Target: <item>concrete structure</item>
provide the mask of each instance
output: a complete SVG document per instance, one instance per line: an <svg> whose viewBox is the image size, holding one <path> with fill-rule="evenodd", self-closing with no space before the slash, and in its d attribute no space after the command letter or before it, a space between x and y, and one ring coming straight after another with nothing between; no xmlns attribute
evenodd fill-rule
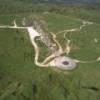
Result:
<svg viewBox="0 0 100 100"><path fill-rule="evenodd" d="M50 62L50 67L52 65L53 66L60 69L65 70L71 70L75 68L76 68L76 62L72 59L68 57L62 56L55 58L54 60Z"/></svg>

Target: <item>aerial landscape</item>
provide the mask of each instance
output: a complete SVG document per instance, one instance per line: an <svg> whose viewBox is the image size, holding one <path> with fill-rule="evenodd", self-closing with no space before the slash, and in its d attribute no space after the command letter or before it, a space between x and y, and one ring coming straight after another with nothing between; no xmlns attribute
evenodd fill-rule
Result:
<svg viewBox="0 0 100 100"><path fill-rule="evenodd" d="M98 0L0 0L0 100L100 100L100 1Z"/></svg>

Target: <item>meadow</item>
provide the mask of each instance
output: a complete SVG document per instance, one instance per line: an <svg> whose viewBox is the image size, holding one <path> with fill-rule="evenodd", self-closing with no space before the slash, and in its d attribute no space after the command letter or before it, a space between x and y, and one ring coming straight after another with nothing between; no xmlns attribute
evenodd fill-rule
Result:
<svg viewBox="0 0 100 100"><path fill-rule="evenodd" d="M90 63L78 64L76 69L71 71L62 71L57 69L49 68L40 68L34 64L34 49L31 44L28 34L26 30L10 29L0 29L0 100L99 100L100 98L100 62ZM77 28L82 24L82 20L90 21L94 23L85 27L80 31L78 32L70 32L66 34L66 38L70 39L72 41L71 44L73 48L69 56L73 58L75 58L83 60L89 60L96 59L96 57L100 56L100 19L100 15L98 10L75 9L71 9L65 13L53 12L47 13L43 12L35 13L37 12L31 13L21 13L13 14L15 13L9 14L1 14L0 17L0 25L12 25L15 18L17 22L20 26L23 18L24 17L25 17L32 21L37 17L43 19L46 23L46 27L48 30L48 32L53 32L56 34L60 31L68 29ZM38 40L39 47L40 45L41 54L40 61L44 59L44 55L45 53L49 54L49 53L43 44L40 44ZM57 38L63 47L66 42L63 37L64 33L57 35ZM94 42L94 38L98 39L97 43Z"/></svg>

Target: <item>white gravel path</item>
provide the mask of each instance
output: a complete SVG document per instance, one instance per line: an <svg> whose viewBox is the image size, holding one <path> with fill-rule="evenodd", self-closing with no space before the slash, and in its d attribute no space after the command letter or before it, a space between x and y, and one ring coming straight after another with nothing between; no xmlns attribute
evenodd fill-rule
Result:
<svg viewBox="0 0 100 100"><path fill-rule="evenodd" d="M34 47L35 51L35 55L34 62L37 66L42 67L48 67L52 66L50 67L55 67L65 70L71 70L75 68L76 68L76 64L79 63L89 63L93 62L100 61L100 57L99 56L96 60L92 61L82 61L74 59L68 58L70 57L61 56L64 52L65 54L65 51L63 51L62 47L58 41L56 39L56 35L54 34L52 34L53 39L58 46L58 48L59 48L57 52L58 54L59 55L55 55L55 53L52 54L44 60L44 62L40 63L39 61L38 63L39 53L39 48L35 41L35 38L38 36L40 36L40 33L37 32L34 28L35 27L21 27L17 26L16 22L14 20L14 26L6 25L4 25L0 26L0 28L4 28L19 29L26 29L28 32L30 39L31 42ZM66 30L64 31L69 32L81 30L86 24L93 24L88 22L83 22L83 23L82 27L81 25L79 29L75 28L77 29ZM70 52L70 45L69 47L70 43L70 40L68 40L66 48L66 52L68 55ZM64 61L68 61L69 64L68 65L64 65L63 63ZM49 61L48 63L45 62Z"/></svg>

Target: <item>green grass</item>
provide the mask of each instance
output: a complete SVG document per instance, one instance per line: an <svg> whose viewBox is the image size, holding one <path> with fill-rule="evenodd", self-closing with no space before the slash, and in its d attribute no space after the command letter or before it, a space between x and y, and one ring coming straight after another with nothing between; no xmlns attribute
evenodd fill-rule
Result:
<svg viewBox="0 0 100 100"><path fill-rule="evenodd" d="M60 72L50 68L40 68L34 64L34 49L31 44L28 34L26 30L6 29L0 29L0 100L99 100L100 96L100 72L99 73L100 67L100 62L96 63L84 64L78 64L78 66L75 70L71 71L62 71ZM70 55L72 57L79 59L86 60L90 60L95 59L98 55L100 56L100 25L98 24L94 24L84 28L84 29L79 32L67 33L66 38L72 39L72 46L75 47L75 46L79 48L80 49L73 49ZM26 17L28 17L33 20L37 15L40 19L41 18L47 22L47 26L49 31L57 32L61 30L79 27L81 23L82 22L75 19L79 18L82 19L78 16L75 16L76 12L75 14L74 12L74 16L66 14L67 16L54 13L51 13L47 15L45 15L42 13L37 13L39 14L33 13L35 14L26 14ZM20 15L13 15L13 17L10 16L12 15L6 15L0 16L0 24L11 24L11 20L16 19L19 24L20 20L22 19L23 15L19 14ZM41 50L42 50L40 60L44 60L44 54L49 51L43 46L43 45L38 42L39 45ZM63 47L63 42L61 42L64 39L62 34L57 37ZM94 87L99 89L98 91L91 89L83 88L85 87ZM99 41L96 45L93 40L95 38L93 37L98 38ZM90 15L92 20L93 19L92 15Z"/></svg>
<svg viewBox="0 0 100 100"><path fill-rule="evenodd" d="M51 54L49 48L39 40L36 40L37 45L40 47L39 50L40 55L39 56L39 61L42 62L44 61L46 57L47 57Z"/></svg>

